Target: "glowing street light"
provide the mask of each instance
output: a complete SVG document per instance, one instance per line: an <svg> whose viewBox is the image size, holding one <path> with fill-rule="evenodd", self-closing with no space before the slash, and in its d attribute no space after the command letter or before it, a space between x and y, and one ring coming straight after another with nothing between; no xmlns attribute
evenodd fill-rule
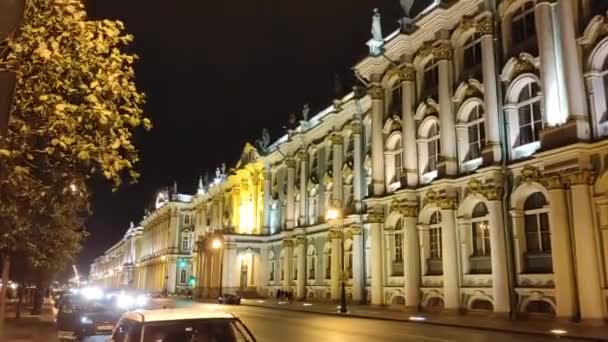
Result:
<svg viewBox="0 0 608 342"><path fill-rule="evenodd" d="M217 250L218 249L222 248L222 243L220 239L214 239L212 242L211 246L212 248Z"/></svg>

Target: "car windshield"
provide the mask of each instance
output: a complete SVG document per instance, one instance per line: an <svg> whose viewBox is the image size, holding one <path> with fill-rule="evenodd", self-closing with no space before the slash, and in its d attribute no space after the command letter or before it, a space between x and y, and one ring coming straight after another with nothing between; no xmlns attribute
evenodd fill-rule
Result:
<svg viewBox="0 0 608 342"><path fill-rule="evenodd" d="M206 319L204 320L191 320L151 323L144 325L143 341L146 342L241 342L253 341L245 328L238 320L230 319Z"/></svg>

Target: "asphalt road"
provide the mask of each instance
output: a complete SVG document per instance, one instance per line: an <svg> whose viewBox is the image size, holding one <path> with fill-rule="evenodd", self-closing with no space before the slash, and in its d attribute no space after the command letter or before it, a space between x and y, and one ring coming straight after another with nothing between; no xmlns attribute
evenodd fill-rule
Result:
<svg viewBox="0 0 608 342"><path fill-rule="evenodd" d="M446 327L422 324L341 317L335 317L323 315L245 306L224 306L186 302L178 302L176 306L205 306L235 313L250 329L258 341L279 342L308 342L312 341L335 342L346 341L350 342L389 341L445 342L460 341L466 342L537 341L551 341L555 338L515 334L509 334L487 331ZM561 337L560 341L573 341Z"/></svg>
<svg viewBox="0 0 608 342"><path fill-rule="evenodd" d="M535 341L553 341L558 338L519 334L512 334L470 329L446 327L416 323L384 321L380 320L342 317L334 317L326 315L314 314L246 306L232 306L198 303L190 301L177 301L167 300L155 303L157 307L199 307L214 310L222 310L236 314L250 329L259 342L308 342L312 341L333 342L367 342L371 341L428 342L489 342L516 341L520 342ZM85 342L96 342L107 341L107 337L88 337ZM570 339L560 338L559 341L575 341Z"/></svg>

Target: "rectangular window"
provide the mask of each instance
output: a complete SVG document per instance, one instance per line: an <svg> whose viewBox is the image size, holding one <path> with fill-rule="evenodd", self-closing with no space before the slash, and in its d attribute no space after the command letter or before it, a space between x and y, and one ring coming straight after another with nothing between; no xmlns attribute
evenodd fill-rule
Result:
<svg viewBox="0 0 608 342"><path fill-rule="evenodd" d="M327 257L326 255L325 273L325 277L326 279L330 279L331 277L331 255L328 255Z"/></svg>
<svg viewBox="0 0 608 342"><path fill-rule="evenodd" d="M394 156L395 176L395 181L400 181L402 172L402 159L400 151L399 153L395 154Z"/></svg>
<svg viewBox="0 0 608 342"><path fill-rule="evenodd" d="M274 281L275 276L274 278L275 265L274 261L271 261L269 267L269 279L270 281Z"/></svg>
<svg viewBox="0 0 608 342"><path fill-rule="evenodd" d="M392 95L391 102L389 110L389 114L392 115L397 115L401 117L402 107L402 89L401 85L397 85L393 90L391 94Z"/></svg>
<svg viewBox="0 0 608 342"><path fill-rule="evenodd" d="M190 249L189 238L188 236L183 236L182 241L182 250L184 251L188 251Z"/></svg>
<svg viewBox="0 0 608 342"><path fill-rule="evenodd" d="M190 222L190 217L189 215L185 215L184 218L184 222L185 224L189 224Z"/></svg>
<svg viewBox="0 0 608 342"><path fill-rule="evenodd" d="M428 142L428 153L427 172L435 171L437 168L437 163L439 162L440 154L440 148L439 139L433 139Z"/></svg>
<svg viewBox="0 0 608 342"><path fill-rule="evenodd" d="M437 228L431 228L430 231L430 258L435 259L439 259L442 257L441 252L441 228L439 227Z"/></svg>
<svg viewBox="0 0 608 342"><path fill-rule="evenodd" d="M473 225L473 238L474 256L488 256L491 254L490 245L490 239L488 226L488 222L474 222Z"/></svg>
<svg viewBox="0 0 608 342"><path fill-rule="evenodd" d="M347 260L347 272L349 279L352 279L353 275L353 266L352 268L353 262L353 256L351 251L348 255Z"/></svg>
<svg viewBox="0 0 608 342"><path fill-rule="evenodd" d="M403 235L400 233L396 234L395 235L395 256L394 261L397 262L402 262L403 260Z"/></svg>
<svg viewBox="0 0 608 342"><path fill-rule="evenodd" d="M439 83L439 79L438 64L434 63L433 62L424 72L424 87L427 89L432 89L437 88Z"/></svg>
<svg viewBox="0 0 608 342"><path fill-rule="evenodd" d="M482 55L481 40L475 40L467 46L465 46L464 55L464 67L465 71L473 69L481 64L482 60Z"/></svg>
<svg viewBox="0 0 608 342"><path fill-rule="evenodd" d="M526 245L528 253L539 253L542 251L541 249L539 236L538 217L537 215L525 215Z"/></svg>
<svg viewBox="0 0 608 342"><path fill-rule="evenodd" d="M180 272L180 283L182 284L186 284L187 280L187 271L183 269Z"/></svg>
<svg viewBox="0 0 608 342"><path fill-rule="evenodd" d="M316 269L315 267L316 263L316 259L314 256L310 258L309 267L309 271L308 278L311 279L315 279L316 277Z"/></svg>

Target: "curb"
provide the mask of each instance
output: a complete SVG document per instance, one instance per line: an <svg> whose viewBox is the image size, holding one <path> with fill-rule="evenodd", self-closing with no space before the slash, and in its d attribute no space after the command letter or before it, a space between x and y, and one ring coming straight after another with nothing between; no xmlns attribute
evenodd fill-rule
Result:
<svg viewBox="0 0 608 342"><path fill-rule="evenodd" d="M308 310L292 307L279 307L260 305L253 303L243 303L240 305L277 310L289 311L330 316L347 317L361 319L372 319L374 320L407 323L412 324L423 324L456 328L489 331L504 333L510 333L524 335L541 336L545 337L562 338L590 341L608 341L608 336L604 338L585 336L568 333L557 336L553 334L546 332L517 329L510 329L481 326L466 324L459 324L429 320L423 321L412 321L408 319L403 319L390 317L374 316L369 316L361 314L350 314L344 315L337 312L336 313L314 310Z"/></svg>

